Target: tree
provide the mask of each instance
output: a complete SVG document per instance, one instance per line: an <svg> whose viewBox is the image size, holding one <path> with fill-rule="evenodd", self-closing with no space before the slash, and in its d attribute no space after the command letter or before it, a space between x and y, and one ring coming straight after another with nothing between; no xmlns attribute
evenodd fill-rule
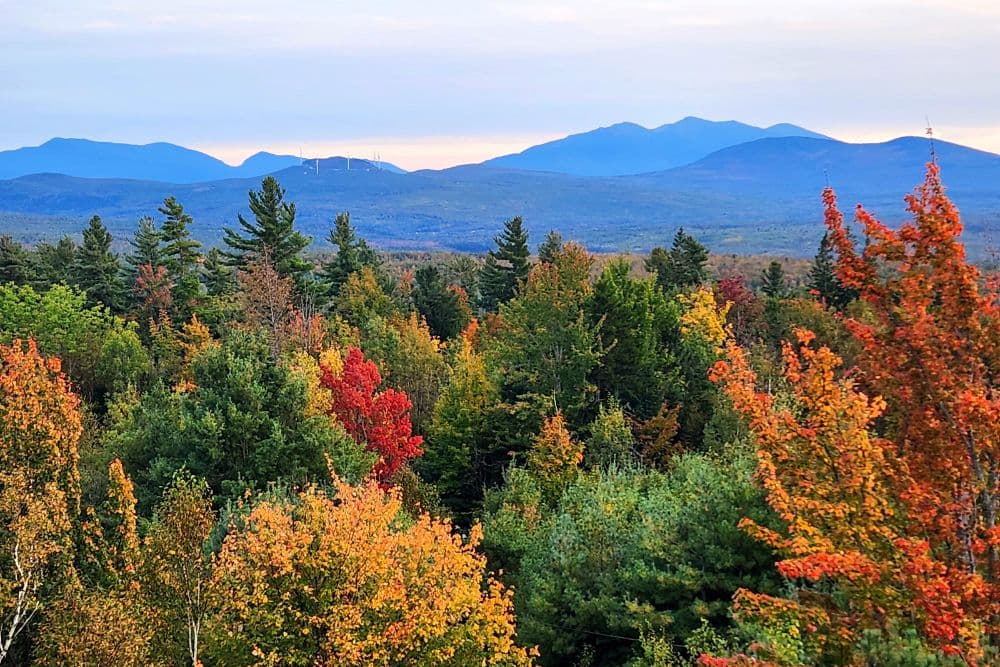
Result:
<svg viewBox="0 0 1000 667"><path fill-rule="evenodd" d="M526 461L528 469L538 482L543 498L553 504L565 489L577 476L584 458L584 449L582 444L572 439L567 429L561 413L557 411L553 416L545 420L540 431L527 455Z"/></svg>
<svg viewBox="0 0 1000 667"><path fill-rule="evenodd" d="M231 250L223 252L233 266L244 269L254 260L258 260L266 253L282 277L289 276L298 282L311 267L307 261L302 258L300 253L311 243L311 239L294 229L296 209L294 203L284 201L285 191L273 176L266 176L262 182L260 191L249 191L249 206L254 218L249 222L241 213L238 217L240 231L225 227L223 241Z"/></svg>
<svg viewBox="0 0 1000 667"><path fill-rule="evenodd" d="M768 266L761 274L761 290L769 299L781 299L788 295L788 288L787 281L784 270L780 262L776 261L771 261Z"/></svg>
<svg viewBox="0 0 1000 667"><path fill-rule="evenodd" d="M451 339L458 335L468 323L463 312L458 294L447 286L439 270L433 265L426 265L416 270L413 300L418 312L424 317L432 334L443 340Z"/></svg>
<svg viewBox="0 0 1000 667"><path fill-rule="evenodd" d="M346 282L349 276L365 267L377 270L380 264L378 256L363 238L359 238L351 224L349 212L338 213L327 239L329 243L337 248L336 254L323 268L322 275L330 295L335 296Z"/></svg>
<svg viewBox="0 0 1000 667"><path fill-rule="evenodd" d="M57 359L41 357L34 341L15 340L11 345L0 345L0 456L0 630L0 663L16 652L16 642L48 599L54 593L72 562L72 524L79 512L78 443L82 430L78 398L73 394Z"/></svg>
<svg viewBox="0 0 1000 667"><path fill-rule="evenodd" d="M10 235L1 235L0 240L0 284L11 282L18 284L24 284L30 282L32 275L31 266L28 253L24 249L19 242L15 241Z"/></svg>
<svg viewBox="0 0 1000 667"><path fill-rule="evenodd" d="M145 215L138 222L137 228L129 242L133 252L125 257L125 261L131 268L133 281L140 268L145 265L156 267L163 265L162 238L160 231L156 227L153 218Z"/></svg>
<svg viewBox="0 0 1000 667"><path fill-rule="evenodd" d="M538 248L538 257L540 262L545 263L550 263L554 262L563 249L564 242L560 233L555 230L550 230L543 241Z"/></svg>
<svg viewBox="0 0 1000 667"><path fill-rule="evenodd" d="M54 285L61 284L70 285L73 280L73 270L77 248L75 243L69 236L64 236L54 245L45 241L38 244L32 257L35 277L34 288L44 290Z"/></svg>
<svg viewBox="0 0 1000 667"><path fill-rule="evenodd" d="M165 491L143 543L143 574L144 594L155 608L166 616L172 631L182 624L186 631L184 645L193 667L199 666L199 652L203 622L209 608L209 587L212 570L211 554L207 543L216 523L216 517L212 507L210 491L206 483L180 470ZM175 634L166 644L175 645L179 643Z"/></svg>
<svg viewBox="0 0 1000 667"><path fill-rule="evenodd" d="M495 238L496 250L489 251L480 275L480 285L481 305L487 310L495 310L502 303L509 301L514 295L519 283L527 278L530 267L529 262L528 235L523 226L522 218L518 216L506 222L500 235Z"/></svg>
<svg viewBox="0 0 1000 667"><path fill-rule="evenodd" d="M95 215L91 219L88 227L83 233L83 242L76 252L74 270L75 281L87 296L90 305L102 304L115 311L121 310L124 287L121 280L121 267L117 256L111 251L112 237L99 217Z"/></svg>
<svg viewBox="0 0 1000 667"><path fill-rule="evenodd" d="M411 404L406 394L393 389L377 390L383 380L375 363L365 359L360 349L352 347L348 349L341 372L336 375L331 368L323 368L321 383L332 393L332 402L329 411L355 440L380 457L374 468L375 476L383 482L391 477L410 459L421 454L422 436L412 435L409 412Z"/></svg>
<svg viewBox="0 0 1000 667"><path fill-rule="evenodd" d="M209 295L215 297L228 295L236 289L236 276L234 271L226 265L222 252L217 248L211 248L206 255L202 268L204 281Z"/></svg>
<svg viewBox="0 0 1000 667"><path fill-rule="evenodd" d="M807 277L807 287L823 304L841 311L852 301L857 297L856 292L845 287L840 280L836 272L836 259L829 231L823 235L816 255Z"/></svg>
<svg viewBox="0 0 1000 667"><path fill-rule="evenodd" d="M675 235L670 251L658 247L653 249L650 256L645 262L645 269L656 275L656 282L659 287L668 292L699 285L707 279L706 265L708 258L708 250L680 227Z"/></svg>
<svg viewBox="0 0 1000 667"><path fill-rule="evenodd" d="M201 255L199 251L202 244L192 238L188 227L193 221L192 217L184 211L183 206L172 196L164 199L163 205L157 210L166 217L161 226L162 249L163 261L169 275L174 284L173 295L175 305L181 309L182 315L186 317L191 303L198 295L201 289L197 268Z"/></svg>
<svg viewBox="0 0 1000 667"><path fill-rule="evenodd" d="M332 494L311 488L288 500L259 500L241 528L231 530L222 545L212 583L218 606L213 619L219 627L206 651L220 664L301 666L326 665L358 666L433 665L456 667L485 664L507 667L530 664L529 652L516 645L510 592L486 573L486 559L476 552L482 530L473 526L466 540L453 533L450 524L423 515L408 521L399 521L402 505L397 489L385 493L373 481L355 488L335 479Z"/></svg>

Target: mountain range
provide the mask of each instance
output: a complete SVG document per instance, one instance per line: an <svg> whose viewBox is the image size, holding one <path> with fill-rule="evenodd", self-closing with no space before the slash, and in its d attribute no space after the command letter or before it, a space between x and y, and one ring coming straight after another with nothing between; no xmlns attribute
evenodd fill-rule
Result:
<svg viewBox="0 0 1000 667"><path fill-rule="evenodd" d="M596 250L643 251L669 242L679 225L696 235L715 252L812 256L823 230L820 194L827 183L835 188L847 214L860 201L890 224L906 216L903 196L922 180L925 166L934 154L950 192L963 214L969 248L982 257L1000 223L1000 155L927 138L905 137L882 143L856 144L836 140L799 128L794 136L756 136L775 129L688 119L664 127L702 126L700 141L719 143L755 136L699 155L684 165L649 171L647 154L637 150L634 163L627 162L629 151L614 147L628 175L584 175L558 171L556 163L510 166L495 160L445 169L402 173L368 161L335 157L308 161L273 170L298 208L297 223L321 245L335 213L348 209L363 236L383 247L482 251L487 247L504 219L521 214L536 243L552 227ZM44 172L0 180L0 231L30 241L78 233L90 215L100 214L120 241L133 231L137 217L154 212L164 196L175 195L195 218L194 232L204 243L218 244L223 226L233 225L238 213L246 212L247 191L259 186L260 175L166 182L148 177L97 178L58 174L59 164L48 164ZM607 133L597 130L602 143L590 152L592 165L608 154ZM673 156L691 150L692 143L677 142ZM568 153L554 143L547 144L549 156ZM580 149L575 135L564 140Z"/></svg>

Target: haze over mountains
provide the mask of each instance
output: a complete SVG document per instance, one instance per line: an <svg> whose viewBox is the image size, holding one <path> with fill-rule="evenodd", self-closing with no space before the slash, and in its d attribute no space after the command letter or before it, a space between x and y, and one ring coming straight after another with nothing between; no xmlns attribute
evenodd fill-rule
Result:
<svg viewBox="0 0 1000 667"><path fill-rule="evenodd" d="M313 160L265 155L235 167L222 164L224 176L195 178L218 167L210 156L161 143L137 148L177 158L159 165L118 161L114 178L84 178L64 174L85 169L99 176L108 165L89 164L85 153L76 152L74 162L44 164L43 172L0 180L0 230L28 241L79 232L89 215L100 214L117 236L124 239L134 229L136 218L155 212L163 197L174 194L197 220L191 230L208 244L219 243L222 228L246 210L246 191L257 187L262 173L274 172L298 206L298 222L320 244L337 212L349 209L363 236L387 248L487 249L502 220L522 214L536 243L550 227L597 250L643 250L669 242L679 225L702 238L714 252L769 252L805 256L813 254L822 229L820 194L827 182L835 187L846 211L861 201L891 224L906 216L902 197L921 181L932 144L925 138L905 137L883 143L850 144L790 125L758 127L690 118L652 130L626 123L550 142L511 156L441 170L402 173L363 160L352 160L349 172L345 158ZM967 241L974 253L992 243L994 228L1000 230L1000 156L942 141L933 142L950 193L966 219ZM9 156L18 151L0 153L0 174L11 174ZM90 160L99 163L107 145L98 144Z"/></svg>

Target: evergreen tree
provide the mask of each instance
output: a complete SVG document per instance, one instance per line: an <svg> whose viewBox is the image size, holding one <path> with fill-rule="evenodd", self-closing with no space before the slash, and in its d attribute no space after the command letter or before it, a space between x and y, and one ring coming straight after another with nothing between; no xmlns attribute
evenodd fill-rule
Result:
<svg viewBox="0 0 1000 667"><path fill-rule="evenodd" d="M18 284L24 284L30 281L32 272L28 254L19 242L15 241L10 235L2 235L0 239L0 284L11 282Z"/></svg>
<svg viewBox="0 0 1000 667"><path fill-rule="evenodd" d="M761 291L767 296L773 299L779 299L787 295L788 291L785 274L781 263L777 261L771 261L767 269L762 272L761 279Z"/></svg>
<svg viewBox="0 0 1000 667"><path fill-rule="evenodd" d="M161 235L163 242L163 261L169 277L173 284L172 294L175 307L180 310L182 319L186 319L191 303L200 293L201 288L197 272L201 244L192 238L188 227L193 221L192 217L184 212L183 206L172 196L166 198L159 212L166 216L161 226Z"/></svg>
<svg viewBox="0 0 1000 667"><path fill-rule="evenodd" d="M455 291L448 288L439 270L434 265L426 265L417 270L415 276L415 288L413 292L413 300L418 311L425 319L432 334L443 340L453 338L459 334L465 324L458 296Z"/></svg>
<svg viewBox="0 0 1000 667"><path fill-rule="evenodd" d="M810 291L814 292L823 303L838 310L842 310L845 306L857 297L856 292L845 287L836 274L835 269L836 260L828 233L824 233L812 266L807 276L807 286Z"/></svg>
<svg viewBox="0 0 1000 667"><path fill-rule="evenodd" d="M219 296L232 293L236 286L236 280L233 269L226 264L223 254L218 248L213 248L208 251L202 267L203 271L203 278L209 296Z"/></svg>
<svg viewBox="0 0 1000 667"><path fill-rule="evenodd" d="M273 176L268 176L263 179L260 191L249 191L249 206L254 217L254 221L248 221L242 214L237 217L242 231L235 231L229 227L224 228L224 242L231 250L224 252L231 265L243 268L266 253L281 276L292 276L298 282L310 268L309 263L302 258L300 253L311 243L311 239L294 229L296 208L294 203L284 201L285 191Z"/></svg>
<svg viewBox="0 0 1000 667"><path fill-rule="evenodd" d="M118 257L111 250L112 236L103 223L100 217L95 215L91 219L88 227L83 233L83 242L75 256L74 272L76 283L86 294L91 305L103 304L114 310L121 310L124 288L121 278L121 267Z"/></svg>
<svg viewBox="0 0 1000 667"><path fill-rule="evenodd" d="M132 269L133 278L141 266L148 264L153 267L162 265L163 257L161 245L162 239L160 233L156 228L153 218L149 216L143 216L138 222L137 228L129 242L134 252L125 256L125 261Z"/></svg>
<svg viewBox="0 0 1000 667"><path fill-rule="evenodd" d="M31 258L33 264L34 286L39 291L45 290L54 285L62 283L68 285L73 283L73 269L77 247L74 241L68 236L63 236L55 245L45 242L38 244Z"/></svg>
<svg viewBox="0 0 1000 667"><path fill-rule="evenodd" d="M706 265L708 258L708 250L681 228L676 232L670 252L658 247L653 249L650 256L645 262L646 270L655 274L657 285L666 291L671 291L699 285L707 279Z"/></svg>
<svg viewBox="0 0 1000 667"><path fill-rule="evenodd" d="M538 252L539 261L543 263L554 263L561 252L564 244L561 234L555 230L550 230L541 244L539 245Z"/></svg>
<svg viewBox="0 0 1000 667"><path fill-rule="evenodd" d="M526 278L530 269L527 231L523 228L523 219L519 216L506 222L504 230L494 239L498 249L489 251L480 276L480 285L481 305L488 310L495 310L499 305L512 299L516 292L518 283Z"/></svg>
<svg viewBox="0 0 1000 667"><path fill-rule="evenodd" d="M328 241L337 248L337 253L323 268L322 277L326 283L331 296L335 296L347 280L348 276L366 266L377 269L380 263L378 256L363 238L359 238L351 224L349 211L338 214L328 236Z"/></svg>

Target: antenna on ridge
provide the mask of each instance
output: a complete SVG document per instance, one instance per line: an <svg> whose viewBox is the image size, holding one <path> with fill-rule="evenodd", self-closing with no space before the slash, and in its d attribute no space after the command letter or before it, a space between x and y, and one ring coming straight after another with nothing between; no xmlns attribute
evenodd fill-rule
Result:
<svg viewBox="0 0 1000 667"><path fill-rule="evenodd" d="M926 125L925 134L929 139L930 145L931 162L937 165L936 152L934 138L934 132L929 120L929 117L925 116L925 121Z"/></svg>

